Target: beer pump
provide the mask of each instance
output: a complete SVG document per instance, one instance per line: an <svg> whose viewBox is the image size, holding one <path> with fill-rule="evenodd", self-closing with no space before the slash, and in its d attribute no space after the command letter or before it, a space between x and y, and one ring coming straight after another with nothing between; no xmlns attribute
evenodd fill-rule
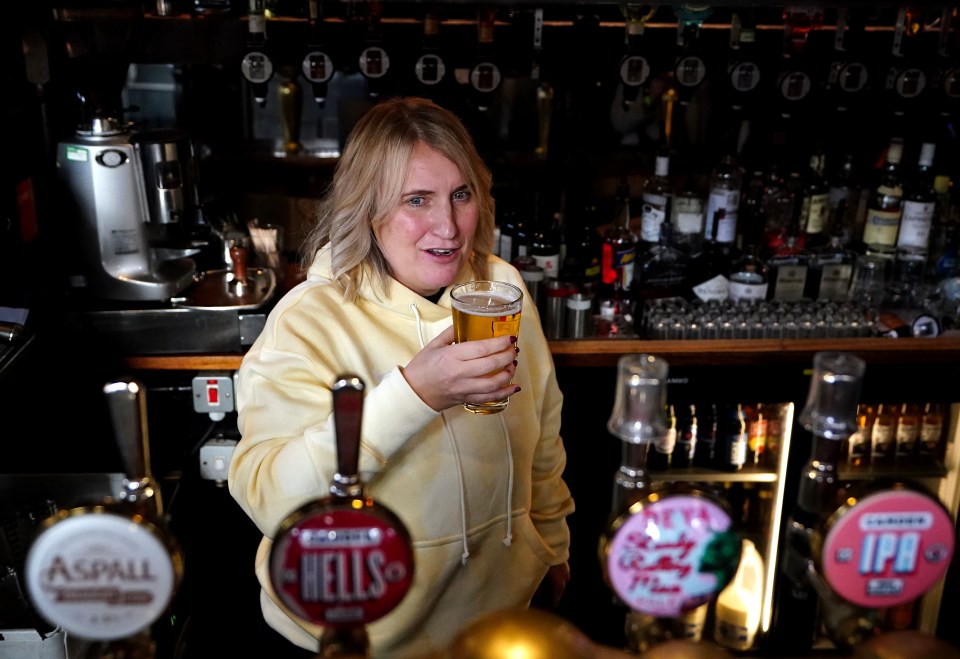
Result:
<svg viewBox="0 0 960 659"><path fill-rule="evenodd" d="M625 630L630 648L642 652L669 640L700 640L707 606L733 579L740 564L742 541L733 528L732 516L724 502L697 488L673 485L652 488L647 476L647 458L651 444L661 441L667 430L664 420L668 366L666 361L650 354L627 355L619 359L615 402L606 429L623 442L621 465L614 477L612 520L600 541L599 552L605 580L621 602L629 608Z"/></svg>
<svg viewBox="0 0 960 659"><path fill-rule="evenodd" d="M151 658L156 656L156 641L151 637L150 626L168 609L183 574L183 557L176 539L166 530L160 489L150 471L145 390L136 380L121 380L107 384L104 389L125 469L122 489L114 499L88 506L58 511L42 523L29 548L25 566L25 582L33 604L43 617L76 638L103 644L97 656Z"/></svg>
<svg viewBox="0 0 960 659"><path fill-rule="evenodd" d="M301 66L304 77L311 83L314 100L320 109L325 107L328 88L327 84L335 73L333 62L325 50L325 41L323 32L323 15L321 9L321 0L309 0L308 4L310 31L310 37L308 45L308 51L304 57Z"/></svg>

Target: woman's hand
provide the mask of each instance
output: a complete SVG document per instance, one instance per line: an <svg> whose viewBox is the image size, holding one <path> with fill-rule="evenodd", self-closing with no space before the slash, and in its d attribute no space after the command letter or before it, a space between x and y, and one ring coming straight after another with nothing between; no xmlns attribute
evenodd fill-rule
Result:
<svg viewBox="0 0 960 659"><path fill-rule="evenodd" d="M511 382L516 370L517 347L516 338L507 336L453 344L455 336L453 326L445 330L421 350L403 369L404 376L408 383L424 402L435 410L440 411L465 403L481 403L503 400L520 390Z"/></svg>

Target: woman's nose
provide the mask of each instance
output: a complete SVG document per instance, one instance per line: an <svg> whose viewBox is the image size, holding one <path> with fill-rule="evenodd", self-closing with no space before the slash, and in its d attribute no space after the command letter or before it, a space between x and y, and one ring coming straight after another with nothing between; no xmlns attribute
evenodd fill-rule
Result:
<svg viewBox="0 0 960 659"><path fill-rule="evenodd" d="M454 210L451 204L443 204L438 206L434 215L434 233L440 237L449 239L455 236L457 231L456 218Z"/></svg>

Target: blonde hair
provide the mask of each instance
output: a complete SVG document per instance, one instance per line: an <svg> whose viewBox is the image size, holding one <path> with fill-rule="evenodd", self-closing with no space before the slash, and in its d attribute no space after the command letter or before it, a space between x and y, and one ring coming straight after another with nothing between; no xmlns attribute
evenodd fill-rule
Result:
<svg viewBox="0 0 960 659"><path fill-rule="evenodd" d="M495 204L491 193L492 176L476 149L470 134L456 115L427 99L408 97L385 100L367 111L352 130L320 207L317 222L305 239L302 251L309 261L327 244L331 245L332 275L346 302L355 300L366 265L374 278L374 286L384 294L391 272L375 238L373 231L390 218L400 202L408 165L415 146L420 142L442 154L457 166L478 205L478 219L470 261L478 279L487 278L487 256L491 253L494 233Z"/></svg>

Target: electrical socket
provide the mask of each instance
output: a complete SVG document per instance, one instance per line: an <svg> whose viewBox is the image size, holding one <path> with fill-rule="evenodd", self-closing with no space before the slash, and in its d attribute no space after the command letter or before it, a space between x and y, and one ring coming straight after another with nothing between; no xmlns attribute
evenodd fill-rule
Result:
<svg viewBox="0 0 960 659"><path fill-rule="evenodd" d="M200 450L200 474L202 478L215 481L222 486L227 480L229 466L238 442L236 440L221 438L213 438L204 443Z"/></svg>

